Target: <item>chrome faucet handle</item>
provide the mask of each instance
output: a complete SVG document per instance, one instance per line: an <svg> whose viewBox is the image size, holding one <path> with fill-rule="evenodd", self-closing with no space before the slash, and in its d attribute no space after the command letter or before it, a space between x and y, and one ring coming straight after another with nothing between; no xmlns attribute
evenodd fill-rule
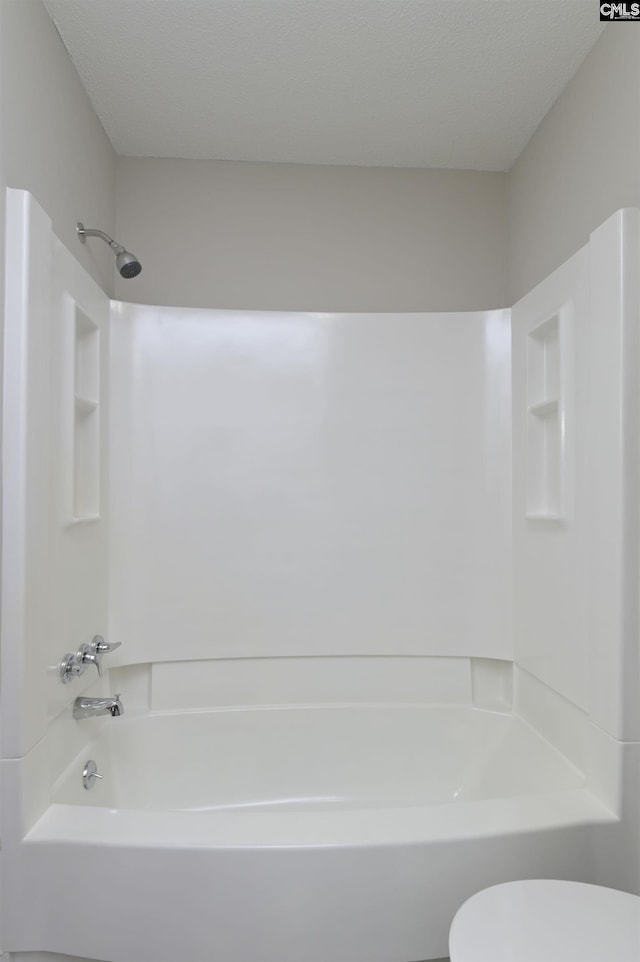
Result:
<svg viewBox="0 0 640 962"><path fill-rule="evenodd" d="M102 663L102 656L122 646L122 642L108 643L101 635L96 635L90 643L85 643L74 653L66 654L59 666L60 678L63 683L69 683L73 678L83 674L89 665L95 665L99 676L103 676Z"/></svg>
<svg viewBox="0 0 640 962"><path fill-rule="evenodd" d="M121 642L109 643L100 635L96 635L89 644L83 645L80 650L82 656L81 660L83 665L92 664L96 666L100 678L103 675L102 662L103 655L108 653L116 649L121 646Z"/></svg>
<svg viewBox="0 0 640 962"><path fill-rule="evenodd" d="M99 677L102 677L103 673L102 668L102 654L93 643L85 644L79 650L81 664L84 666L91 665L95 665Z"/></svg>
<svg viewBox="0 0 640 962"><path fill-rule="evenodd" d="M105 654L115 650L121 646L122 642L106 642L102 636L96 635L91 644L97 653Z"/></svg>

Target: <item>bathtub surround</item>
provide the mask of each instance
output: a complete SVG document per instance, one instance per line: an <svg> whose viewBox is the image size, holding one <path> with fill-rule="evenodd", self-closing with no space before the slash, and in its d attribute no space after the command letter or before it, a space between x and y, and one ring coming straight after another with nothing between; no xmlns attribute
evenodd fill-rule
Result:
<svg viewBox="0 0 640 962"><path fill-rule="evenodd" d="M636 360L638 341L637 265L640 261L640 216L635 209L617 213L593 233L589 244L513 307L514 461L514 515L515 642L517 662L580 707L589 710L596 725L622 741L640 740L640 717L634 699L624 697L625 678L638 675L636 593L637 577L637 519L633 499L627 495L638 485L637 392ZM594 283L601 259L609 256L607 274ZM594 551L593 544L606 545L606 550Z"/></svg>
<svg viewBox="0 0 640 962"><path fill-rule="evenodd" d="M73 757L76 734L66 714L68 686L60 684L59 661L77 640L107 630L107 502L100 494L107 491L108 389L108 299L83 268L54 237L50 221L28 192L8 191L7 213L12 241L7 260L7 320L4 346L13 363L5 368L5 397L16 401L3 414L4 495L3 500L3 556L15 560L3 570L1 705L13 721L1 727L3 759L31 759L25 764L27 795L22 812L10 800L3 811L18 832L38 810L36 785L49 778L61 758L45 738L52 730L58 750ZM76 682L77 696L93 681L91 673ZM57 739L56 721L66 722L67 738ZM21 251L30 250L28 269ZM6 776L17 767L9 762Z"/></svg>
<svg viewBox="0 0 640 962"><path fill-rule="evenodd" d="M630 845L625 854L593 837L598 852L599 882L636 892L640 886L640 843L636 801L640 723L638 709L638 526L636 493L640 485L637 375L639 318L638 279L640 220L638 209L618 211L591 234L590 242L513 307L513 515L515 704L566 753L594 772L599 789L620 811ZM609 771L609 789L603 789L602 772Z"/></svg>
<svg viewBox="0 0 640 962"><path fill-rule="evenodd" d="M384 657L349 657L307 656L296 658L240 658L156 663L136 666L139 673L146 672L146 681L127 692L126 702L145 710L168 711L242 705L369 703L470 705L499 712L509 712L512 706L510 689L511 661L457 657L420 656L408 657L388 655ZM127 672L123 669L121 685L130 685Z"/></svg>
<svg viewBox="0 0 640 962"><path fill-rule="evenodd" d="M510 505L510 332L507 312L455 314L295 314L154 308L118 303L111 323L111 626L132 662L175 661L178 636L181 659L287 656L420 655L511 658Z"/></svg>
<svg viewBox="0 0 640 962"><path fill-rule="evenodd" d="M525 874L639 887L636 771L639 765L631 593L638 572L631 545L637 464L634 430L637 297L638 211L621 211L596 231L583 250L509 311L462 314L280 314L148 307L114 302L107 338L107 299L54 236L49 219L27 193L11 192L11 305L7 347L19 359L6 378L4 557L17 559L3 596L3 861L14 881L3 899L3 931L10 950L57 952L119 962L205 957L214 939L227 960L395 962L442 955L457 906L479 888ZM118 775L137 744L159 779L170 755L188 760L177 736L184 726L224 732L213 772L226 773L211 795L207 764L166 789L201 788L192 798L141 796L146 783ZM352 756L397 762L398 718L431 717L429 743L483 744L457 765L454 750L410 768L412 784L389 775L376 787L377 765L362 766L363 783L355 785ZM90 668L70 685L60 684L58 660L98 632L123 646L110 655L108 678L93 681ZM98 861L105 881L102 916L67 925L69 897ZM510 597L509 314L514 324L513 359L515 632L504 601ZM76 696L103 697L119 691L128 709L124 718L71 719ZM304 764L294 764L296 739L317 752L318 784L307 785ZM55 873L58 885L25 916L22 894ZM87 795L78 781L88 758L94 758L107 780ZM592 605L589 625L580 621L577 588ZM425 783L437 770L446 802ZM264 780L278 768L278 787ZM133 886L115 884L124 871Z"/></svg>

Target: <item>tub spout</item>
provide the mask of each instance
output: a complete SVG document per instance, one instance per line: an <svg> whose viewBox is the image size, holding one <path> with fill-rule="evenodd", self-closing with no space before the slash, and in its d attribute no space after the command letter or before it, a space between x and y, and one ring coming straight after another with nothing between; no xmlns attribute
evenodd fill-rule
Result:
<svg viewBox="0 0 640 962"><path fill-rule="evenodd" d="M124 714L124 707L119 694L105 698L92 698L80 697L76 698L73 708L73 716L75 720L105 715L110 715L116 717Z"/></svg>

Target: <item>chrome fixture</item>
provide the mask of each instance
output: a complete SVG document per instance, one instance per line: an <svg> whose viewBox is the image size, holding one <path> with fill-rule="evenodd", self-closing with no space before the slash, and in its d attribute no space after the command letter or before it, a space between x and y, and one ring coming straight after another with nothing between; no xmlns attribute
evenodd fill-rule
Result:
<svg viewBox="0 0 640 962"><path fill-rule="evenodd" d="M83 674L89 665L95 665L99 676L102 677L102 656L120 647L121 642L111 643L106 642L102 636L96 634L90 643L84 644L74 653L67 653L60 664L60 673L61 681L65 684L70 682L73 678Z"/></svg>
<svg viewBox="0 0 640 962"><path fill-rule="evenodd" d="M115 718L124 714L124 707L120 699L120 695L116 695L103 698L96 698L80 697L76 698L73 708L73 717L77 720L105 715L110 715Z"/></svg>
<svg viewBox="0 0 640 962"><path fill-rule="evenodd" d="M98 773L96 761L90 759L85 764L82 775L83 786L85 790L90 790L95 786L96 780L101 779L105 777Z"/></svg>
<svg viewBox="0 0 640 962"><path fill-rule="evenodd" d="M120 244L104 232L97 229L91 229L85 228L81 222L78 222L76 229L81 243L86 243L86 238L90 236L96 236L100 238L111 247L116 256L116 267L123 278L128 279L135 277L141 273L142 267L137 257L128 251Z"/></svg>

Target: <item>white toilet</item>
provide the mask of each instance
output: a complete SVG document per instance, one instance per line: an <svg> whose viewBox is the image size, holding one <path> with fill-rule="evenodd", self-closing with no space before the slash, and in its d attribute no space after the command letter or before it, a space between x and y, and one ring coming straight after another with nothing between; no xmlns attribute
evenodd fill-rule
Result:
<svg viewBox="0 0 640 962"><path fill-rule="evenodd" d="M640 962L640 897L600 886L557 880L526 880L502 884L480 891L461 906L452 923L449 944L451 962Z"/></svg>

